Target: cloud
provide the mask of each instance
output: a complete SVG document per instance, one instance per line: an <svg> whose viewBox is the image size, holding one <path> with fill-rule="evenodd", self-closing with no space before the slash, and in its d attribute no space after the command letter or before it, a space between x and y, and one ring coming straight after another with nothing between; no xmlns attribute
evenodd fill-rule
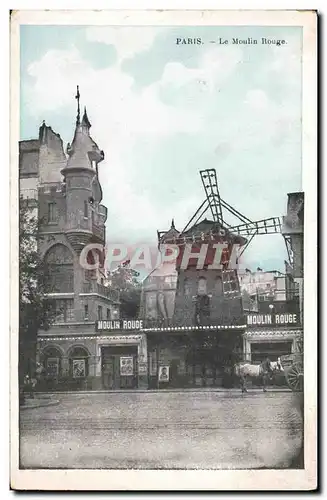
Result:
<svg viewBox="0 0 327 500"><path fill-rule="evenodd" d="M219 48L213 48L205 49L202 57L199 62L198 67L194 68L187 68L184 64L175 61L167 63L164 70L161 80L156 84L163 89L169 87L176 91L186 92L195 85L197 89L198 93L205 93L209 98L212 93L216 94L219 89L219 85L229 78L236 68L238 63L242 60L242 51L239 47Z"/></svg>
<svg viewBox="0 0 327 500"><path fill-rule="evenodd" d="M132 88L134 81L132 77L122 71L118 65L96 70L86 61L74 46L67 50L52 50L48 52L39 60L29 65L27 71L29 76L33 77L33 81L27 84L29 97L26 103L31 114L35 116L42 112L58 110L67 105L75 105L72 97L72 93L76 87L76 83L81 82L80 89L83 102L92 106L93 121L99 130L105 130L106 135L114 136L119 142L140 134L148 134L152 135L171 134L177 131L194 132L198 129L199 123L192 113L183 113L172 106L162 103L158 97L155 85L144 88L141 92L135 93ZM99 98L95 99L96 94Z"/></svg>
<svg viewBox="0 0 327 500"><path fill-rule="evenodd" d="M150 49L157 35L165 29L146 27L97 27L93 26L86 29L86 36L88 41L102 43L115 46L120 64L123 60L133 58L137 53L145 51Z"/></svg>
<svg viewBox="0 0 327 500"><path fill-rule="evenodd" d="M295 44L273 50L271 59L256 63L256 71L242 79L244 49L240 47L203 47L203 53L194 67L187 67L179 52L174 52L174 59L163 65L160 80L138 89L132 76L122 70L121 62L141 52L151 50L158 28L105 28L91 27L86 29L87 40L116 46L118 57L116 64L96 69L78 48L73 45L64 50L51 49L27 67L28 79L23 78L27 98L24 104L30 114L41 122L44 117L50 125L52 117L68 110L73 125L76 111L75 91L77 82L80 86L82 105L86 104L92 127L91 134L107 156L100 166L100 180L103 186L104 202L108 207L107 239L118 237L136 240L156 240L156 229L166 229L174 215L177 225L181 230L202 201L202 193L198 170L205 168L216 168L223 198L248 216L280 215L280 198L286 197L280 177L292 180L299 168L297 153L300 123L299 80L293 81L292 89L284 77L289 59L298 70L298 50ZM280 95L277 100L271 83L280 85ZM162 184L171 186L170 191L160 189ZM261 243L257 256L264 254ZM63 138L69 142L74 134L71 129L71 136Z"/></svg>

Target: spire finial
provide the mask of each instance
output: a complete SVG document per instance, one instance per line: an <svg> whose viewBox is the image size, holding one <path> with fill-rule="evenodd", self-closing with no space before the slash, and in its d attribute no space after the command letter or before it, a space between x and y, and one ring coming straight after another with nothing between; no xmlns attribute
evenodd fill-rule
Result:
<svg viewBox="0 0 327 500"><path fill-rule="evenodd" d="M82 119L82 126L86 126L89 129L91 126L91 124L89 120L87 115L86 106L84 106L84 113Z"/></svg>
<svg viewBox="0 0 327 500"><path fill-rule="evenodd" d="M79 125L80 123L80 96L79 87L77 84L77 92L75 97L77 100L77 112L76 125Z"/></svg>
<svg viewBox="0 0 327 500"><path fill-rule="evenodd" d="M171 224L171 228L175 229L175 226L174 219L173 217Z"/></svg>

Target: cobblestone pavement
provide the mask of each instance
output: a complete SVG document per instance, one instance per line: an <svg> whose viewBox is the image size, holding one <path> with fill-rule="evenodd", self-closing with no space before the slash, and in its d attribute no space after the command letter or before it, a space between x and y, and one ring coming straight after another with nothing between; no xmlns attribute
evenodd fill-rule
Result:
<svg viewBox="0 0 327 500"><path fill-rule="evenodd" d="M32 468L132 468L146 469L169 468L221 469L232 468L293 467L301 450L302 436L301 395L289 392L255 391L244 394L233 391L219 392L195 392L66 394L55 396L61 401L58 405L32 409L21 412L20 450L21 466Z"/></svg>

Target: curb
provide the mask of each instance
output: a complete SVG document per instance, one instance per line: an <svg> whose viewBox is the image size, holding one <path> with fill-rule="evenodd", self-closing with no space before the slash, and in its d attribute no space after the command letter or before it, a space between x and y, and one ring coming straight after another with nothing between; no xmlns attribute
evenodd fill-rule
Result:
<svg viewBox="0 0 327 500"><path fill-rule="evenodd" d="M104 394L115 394L119 393L123 394L154 393L208 393L237 394L242 394L240 389L218 389L198 389L200 390L192 389L142 389L130 390L126 389L108 390L79 391L66 391L42 393L37 394L44 395L81 395ZM267 394L272 393L292 393L291 389L287 388L281 389L273 389L267 390ZM250 389L249 387L248 394L263 393L262 389Z"/></svg>
<svg viewBox="0 0 327 500"><path fill-rule="evenodd" d="M42 407L53 406L53 405L57 405L61 402L58 400L54 400L50 401L46 401L41 403L42 404L37 404L26 406L20 406L20 410L25 410L34 409Z"/></svg>

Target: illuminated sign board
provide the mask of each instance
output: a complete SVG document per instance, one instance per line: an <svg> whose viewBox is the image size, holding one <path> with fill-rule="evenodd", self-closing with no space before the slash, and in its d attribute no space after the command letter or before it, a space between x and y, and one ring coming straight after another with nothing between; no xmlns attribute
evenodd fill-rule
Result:
<svg viewBox="0 0 327 500"><path fill-rule="evenodd" d="M124 330L139 330L143 328L143 320L136 320L123 319L119 320L98 320L96 323L96 331L103 331Z"/></svg>
<svg viewBox="0 0 327 500"><path fill-rule="evenodd" d="M275 313L273 314L251 314L247 315L247 325L255 327L269 326L282 327L296 327L300 326L300 318L298 313Z"/></svg>

